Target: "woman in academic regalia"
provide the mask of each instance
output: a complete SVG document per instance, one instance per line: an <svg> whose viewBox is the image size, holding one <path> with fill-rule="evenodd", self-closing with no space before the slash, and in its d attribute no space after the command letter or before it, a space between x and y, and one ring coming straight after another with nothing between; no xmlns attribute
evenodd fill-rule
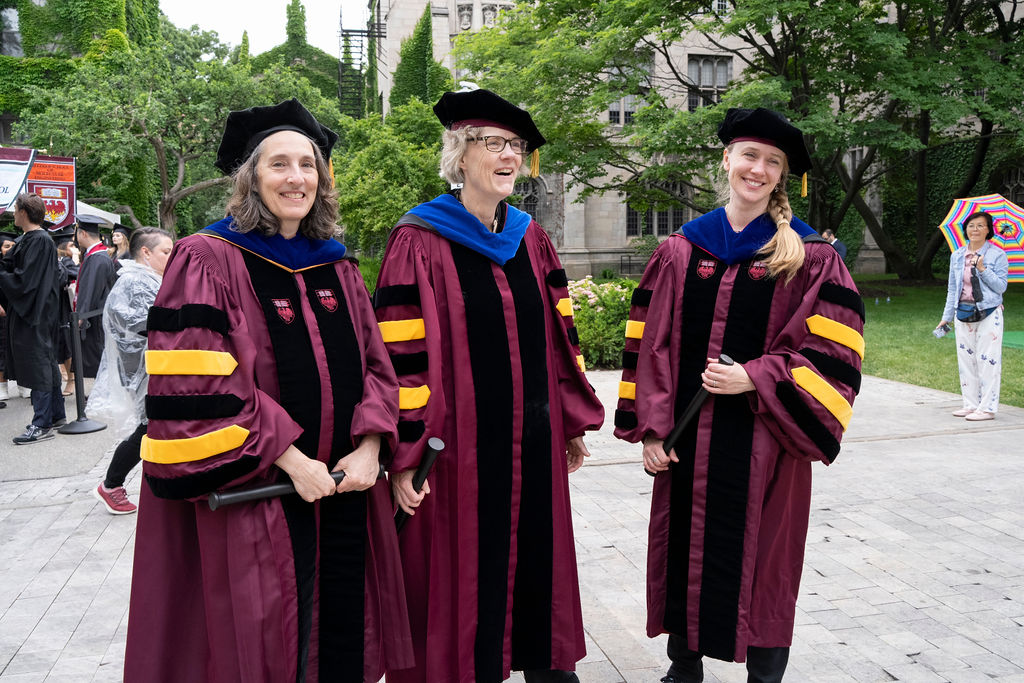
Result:
<svg viewBox="0 0 1024 683"><path fill-rule="evenodd" d="M337 205L327 162L336 137L295 99L229 114L216 165L232 176L234 187L224 219L176 243L148 321L148 430L141 447L145 479L140 498L125 667L126 681L285 683L296 681L376 682L386 668L412 665L396 534L386 480L378 479L382 449L394 447L398 389L360 272L335 237ZM279 481L291 481L299 494L210 509L206 499L211 492ZM344 470L346 477L336 486L329 472Z"/></svg>
<svg viewBox="0 0 1024 683"><path fill-rule="evenodd" d="M114 250L112 257L116 262L125 259L130 259L129 246L132 229L119 223L115 223L111 233L111 239Z"/></svg>
<svg viewBox="0 0 1024 683"><path fill-rule="evenodd" d="M859 386L863 351L863 303L838 253L792 213L786 191L788 173L804 174L812 165L801 132L775 111L730 108L717 134L726 146L721 165L727 177L728 203L683 226L657 248L632 299L615 433L620 439L643 443L644 467L655 476L649 536L647 633L651 638L668 632L668 683L703 681L702 656L747 663L749 682L781 681L788 659L808 521L812 462L830 463L837 456ZM711 394L669 454L662 442L701 387ZM717 362L723 353L736 364Z"/></svg>
<svg viewBox="0 0 1024 683"><path fill-rule="evenodd" d="M374 298L379 322L400 383L399 445L391 467L393 492L400 507L414 514L400 536L417 667L387 672L390 683L494 683L508 678L511 669L523 670L527 681L577 681L573 670L585 651L567 479L587 454L582 434L603 424L603 409L585 377L564 272L547 233L532 218L505 202L544 140L528 113L486 90L444 94L434 109L444 127L440 174L460 188L412 209L391 233ZM421 494L410 484L429 437L440 437L447 445Z"/></svg>

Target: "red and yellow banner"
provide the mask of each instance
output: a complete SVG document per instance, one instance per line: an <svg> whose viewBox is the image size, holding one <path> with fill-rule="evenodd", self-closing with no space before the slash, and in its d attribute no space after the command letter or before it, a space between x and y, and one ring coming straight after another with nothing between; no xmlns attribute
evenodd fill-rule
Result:
<svg viewBox="0 0 1024 683"><path fill-rule="evenodd" d="M46 220L54 224L48 227L51 231L75 223L76 186L75 159L67 157L57 157L37 154L28 176L27 183L28 191L39 195L43 200L46 207Z"/></svg>

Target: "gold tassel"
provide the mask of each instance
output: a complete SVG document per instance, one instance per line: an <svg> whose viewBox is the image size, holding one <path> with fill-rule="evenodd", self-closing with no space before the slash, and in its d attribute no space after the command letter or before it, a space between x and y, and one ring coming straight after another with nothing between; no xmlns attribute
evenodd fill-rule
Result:
<svg viewBox="0 0 1024 683"><path fill-rule="evenodd" d="M808 175L806 172L802 175L801 186L801 197L806 197L808 193Z"/></svg>
<svg viewBox="0 0 1024 683"><path fill-rule="evenodd" d="M534 149L531 154L530 163L530 177L534 178L538 177L540 173L539 166L539 149Z"/></svg>
<svg viewBox="0 0 1024 683"><path fill-rule="evenodd" d="M333 163L333 159L329 158L328 161L330 180L332 190L335 186L335 177Z"/></svg>

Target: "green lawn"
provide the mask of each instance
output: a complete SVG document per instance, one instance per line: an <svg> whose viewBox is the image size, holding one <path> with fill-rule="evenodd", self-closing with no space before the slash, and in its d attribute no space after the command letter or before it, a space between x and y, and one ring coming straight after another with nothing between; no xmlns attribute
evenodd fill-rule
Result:
<svg viewBox="0 0 1024 683"><path fill-rule="evenodd" d="M960 393L953 332L941 340L930 334L940 319L946 291L945 280L932 285L902 284L892 276L854 276L866 305L864 373L885 378L952 392ZM1024 350L1004 347L1000 402L1024 408ZM1024 284L1011 283L1004 295L1006 330L1024 332Z"/></svg>

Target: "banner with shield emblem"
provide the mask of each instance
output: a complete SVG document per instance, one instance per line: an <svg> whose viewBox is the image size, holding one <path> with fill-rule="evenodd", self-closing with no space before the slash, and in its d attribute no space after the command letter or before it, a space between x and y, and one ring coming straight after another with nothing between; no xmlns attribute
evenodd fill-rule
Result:
<svg viewBox="0 0 1024 683"><path fill-rule="evenodd" d="M75 158L40 155L36 156L27 180L28 191L36 194L43 199L46 209L45 219L48 223L47 227L52 231L75 223L76 179Z"/></svg>

